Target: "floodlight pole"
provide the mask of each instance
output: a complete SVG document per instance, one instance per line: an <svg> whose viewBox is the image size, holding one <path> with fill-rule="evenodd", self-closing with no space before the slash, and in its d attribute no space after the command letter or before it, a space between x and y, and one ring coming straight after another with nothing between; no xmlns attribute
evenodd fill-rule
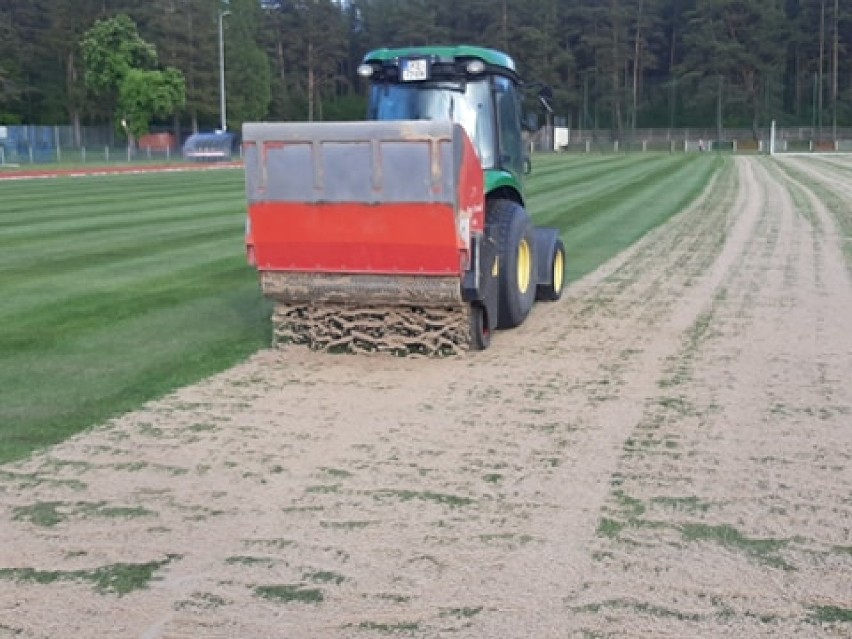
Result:
<svg viewBox="0 0 852 639"><path fill-rule="evenodd" d="M231 11L220 11L218 15L219 60L220 92L220 131L227 131L226 104L225 75L224 47L223 26L223 21L224 17L230 15Z"/></svg>

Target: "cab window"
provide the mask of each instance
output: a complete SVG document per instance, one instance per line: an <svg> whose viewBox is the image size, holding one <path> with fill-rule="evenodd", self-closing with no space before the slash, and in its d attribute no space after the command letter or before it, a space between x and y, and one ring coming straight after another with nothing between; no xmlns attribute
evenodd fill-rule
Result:
<svg viewBox="0 0 852 639"><path fill-rule="evenodd" d="M494 83L496 106L499 134L499 163L501 167L511 171L517 175L521 175L523 171L523 148L521 136L520 115L520 96L515 84L508 78L500 76L495 76Z"/></svg>

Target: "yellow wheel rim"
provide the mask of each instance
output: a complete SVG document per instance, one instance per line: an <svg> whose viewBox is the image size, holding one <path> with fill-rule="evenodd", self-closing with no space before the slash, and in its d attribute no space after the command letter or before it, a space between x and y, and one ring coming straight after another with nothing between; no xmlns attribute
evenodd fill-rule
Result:
<svg viewBox="0 0 852 639"><path fill-rule="evenodd" d="M517 282L519 291L523 294L529 289L531 279L532 255L530 245L526 239L522 239L518 246L517 263Z"/></svg>
<svg viewBox="0 0 852 639"><path fill-rule="evenodd" d="M561 291L563 286L564 272L564 253L560 250L556 252L553 263L553 290L557 293Z"/></svg>

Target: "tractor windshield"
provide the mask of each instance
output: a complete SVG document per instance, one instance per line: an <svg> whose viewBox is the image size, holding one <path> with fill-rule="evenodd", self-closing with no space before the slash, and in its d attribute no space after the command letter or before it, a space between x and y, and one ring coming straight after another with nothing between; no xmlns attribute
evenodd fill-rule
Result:
<svg viewBox="0 0 852 639"><path fill-rule="evenodd" d="M382 83L372 85L368 110L368 120L450 120L463 126L473 143L483 168L493 168L495 164L494 138L495 134L494 118L489 81L484 80L462 84L453 82L411 83L402 84Z"/></svg>

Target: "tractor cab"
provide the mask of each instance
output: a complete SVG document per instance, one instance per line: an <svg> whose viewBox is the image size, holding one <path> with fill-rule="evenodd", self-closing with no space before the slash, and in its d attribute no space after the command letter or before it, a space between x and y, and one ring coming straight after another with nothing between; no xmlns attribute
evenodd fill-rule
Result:
<svg viewBox="0 0 852 639"><path fill-rule="evenodd" d="M371 81L367 116L368 120L449 120L462 126L472 142L486 175L486 183L510 182L520 195L520 182L524 167L524 150L521 137L521 95L514 61L505 53L477 47L459 46L375 50L367 54L357 72Z"/></svg>

